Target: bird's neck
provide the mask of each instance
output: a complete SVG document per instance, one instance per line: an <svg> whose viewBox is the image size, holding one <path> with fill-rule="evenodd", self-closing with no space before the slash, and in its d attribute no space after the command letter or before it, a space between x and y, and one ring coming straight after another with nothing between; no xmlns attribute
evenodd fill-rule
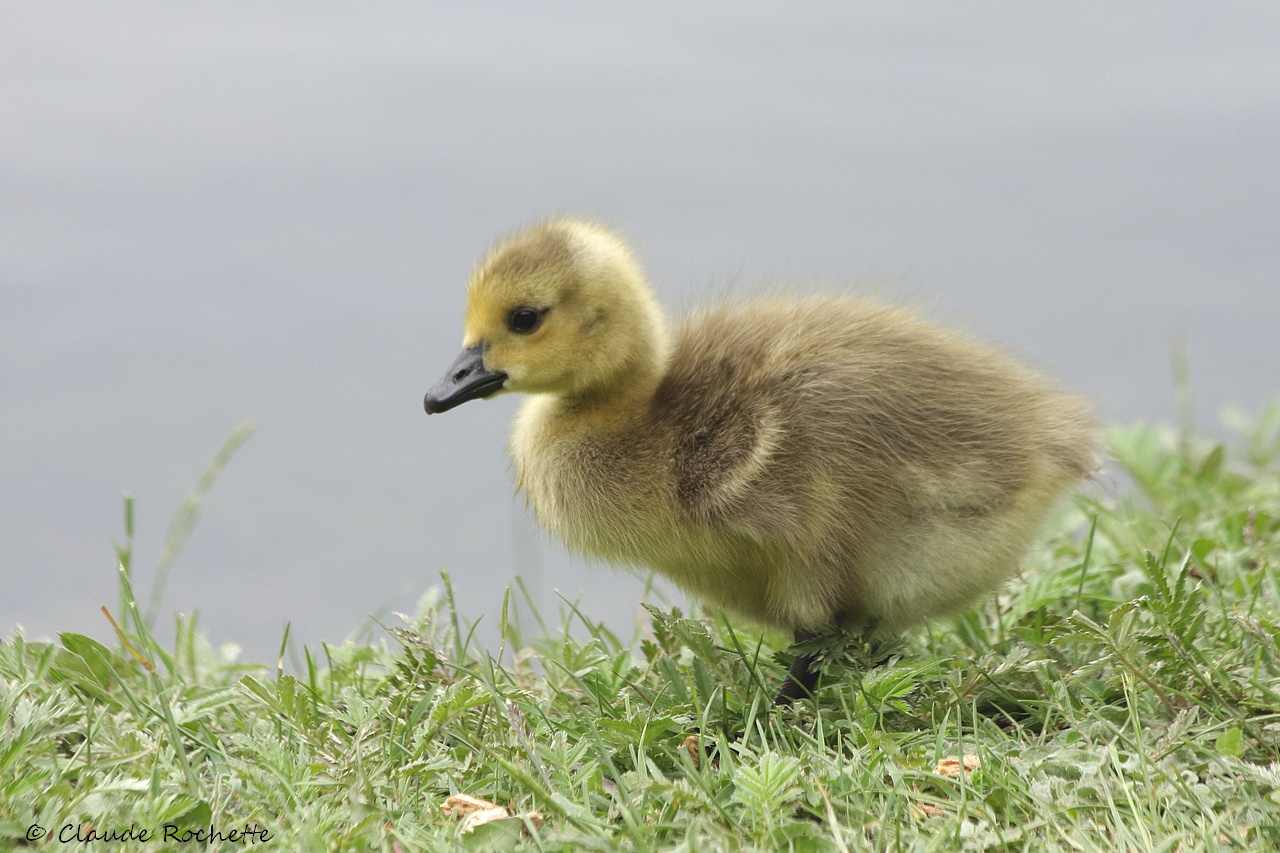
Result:
<svg viewBox="0 0 1280 853"><path fill-rule="evenodd" d="M608 372L595 378L589 385L566 392L558 398L556 408L564 413L624 415L647 407L666 371L670 352L670 338L663 315L651 298L646 298L630 308L631 326L628 345Z"/></svg>
<svg viewBox="0 0 1280 853"><path fill-rule="evenodd" d="M666 368L666 351L637 354L613 381L601 383L591 388L558 397L555 408L560 414L598 420L630 420L640 412L646 410L661 381Z"/></svg>

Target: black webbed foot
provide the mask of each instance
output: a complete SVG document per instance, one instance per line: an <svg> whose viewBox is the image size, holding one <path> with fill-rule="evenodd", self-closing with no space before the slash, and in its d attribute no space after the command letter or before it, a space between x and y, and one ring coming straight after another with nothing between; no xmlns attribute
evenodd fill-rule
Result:
<svg viewBox="0 0 1280 853"><path fill-rule="evenodd" d="M794 654L787 675L773 700L774 706L784 706L792 704L795 700L812 696L818 680L819 672L816 665L820 652L810 649L798 649ZM822 637L821 633L800 629L795 629L793 646L804 646Z"/></svg>
<svg viewBox="0 0 1280 853"><path fill-rule="evenodd" d="M818 683L822 662L832 655L837 659L844 658L846 666L850 663L865 671L883 665L891 659L899 644L893 640L875 639L873 626L849 635L838 627L826 633L797 629L794 635L794 654L786 677L773 700L774 706L787 706L799 699L812 697Z"/></svg>
<svg viewBox="0 0 1280 853"><path fill-rule="evenodd" d="M788 670L788 675L772 701L775 706L791 705L795 700L812 696L817 683L819 672L813 667L818 655L812 652L806 653L798 652L794 656Z"/></svg>

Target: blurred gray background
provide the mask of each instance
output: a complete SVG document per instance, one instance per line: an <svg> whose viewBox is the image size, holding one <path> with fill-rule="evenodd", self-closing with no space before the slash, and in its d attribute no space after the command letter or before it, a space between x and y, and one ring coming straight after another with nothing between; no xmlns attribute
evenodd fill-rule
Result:
<svg viewBox="0 0 1280 853"><path fill-rule="evenodd" d="M1012 349L1094 400L1109 421L1172 420L1171 344L1185 340L1200 423L1212 429L1222 403L1254 412L1277 395L1280 243L1280 8L1273 4L938 4L592 3L82 2L0 2L0 636L19 623L32 638L70 630L111 638L97 607L117 601L112 541L122 539L121 491L137 496L139 588L146 592L170 518L214 451L240 420L256 416L261 426L224 473L168 586L162 616L197 609L212 641L241 643L247 659L273 661L286 620L299 643L338 642L386 604L405 609L448 568L463 610L491 638L505 587L517 573L552 617L559 589L626 634L634 622L642 581L570 558L538 532L513 491L503 450L515 398L472 404L428 421L420 399L457 353L466 274L496 236L549 212L589 213L617 226L636 244L662 298L676 311L726 287L787 279L815 288L873 290L906 299Z"/></svg>

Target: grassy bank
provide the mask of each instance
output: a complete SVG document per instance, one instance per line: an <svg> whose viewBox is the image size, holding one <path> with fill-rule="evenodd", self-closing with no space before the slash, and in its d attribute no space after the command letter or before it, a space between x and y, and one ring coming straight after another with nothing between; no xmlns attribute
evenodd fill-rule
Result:
<svg viewBox="0 0 1280 853"><path fill-rule="evenodd" d="M563 624L518 627L504 616L502 649L477 649L445 589L392 629L386 643L308 649L305 673L225 663L185 624L171 649L152 640L122 572L121 602L112 608L124 636L115 649L73 634L52 645L13 637L0 644L0 849L198 849L203 833L215 832L212 849L349 850L531 849L546 850L1125 850L1280 849L1280 405L1226 446L1146 427L1113 431L1114 455L1136 485L1112 499L1089 490L1028 560L1026 576L985 607L907 638L889 663L862 674L858 648L831 648L820 698L777 712L768 703L783 671L782 643L712 615L653 611L650 636L632 647L575 612ZM458 792L492 801L513 813L467 832L441 805ZM93 832L127 840L81 842Z"/></svg>

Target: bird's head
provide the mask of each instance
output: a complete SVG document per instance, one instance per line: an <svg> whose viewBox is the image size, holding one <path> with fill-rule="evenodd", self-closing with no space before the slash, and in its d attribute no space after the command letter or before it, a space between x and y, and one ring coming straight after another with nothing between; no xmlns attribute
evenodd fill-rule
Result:
<svg viewBox="0 0 1280 853"><path fill-rule="evenodd" d="M586 398L620 389L653 376L665 355L666 339L661 313L632 253L615 235L596 225L581 220L555 220L534 226L496 245L472 274L468 286L462 354L425 397L427 413L443 412L463 402L508 391Z"/></svg>

